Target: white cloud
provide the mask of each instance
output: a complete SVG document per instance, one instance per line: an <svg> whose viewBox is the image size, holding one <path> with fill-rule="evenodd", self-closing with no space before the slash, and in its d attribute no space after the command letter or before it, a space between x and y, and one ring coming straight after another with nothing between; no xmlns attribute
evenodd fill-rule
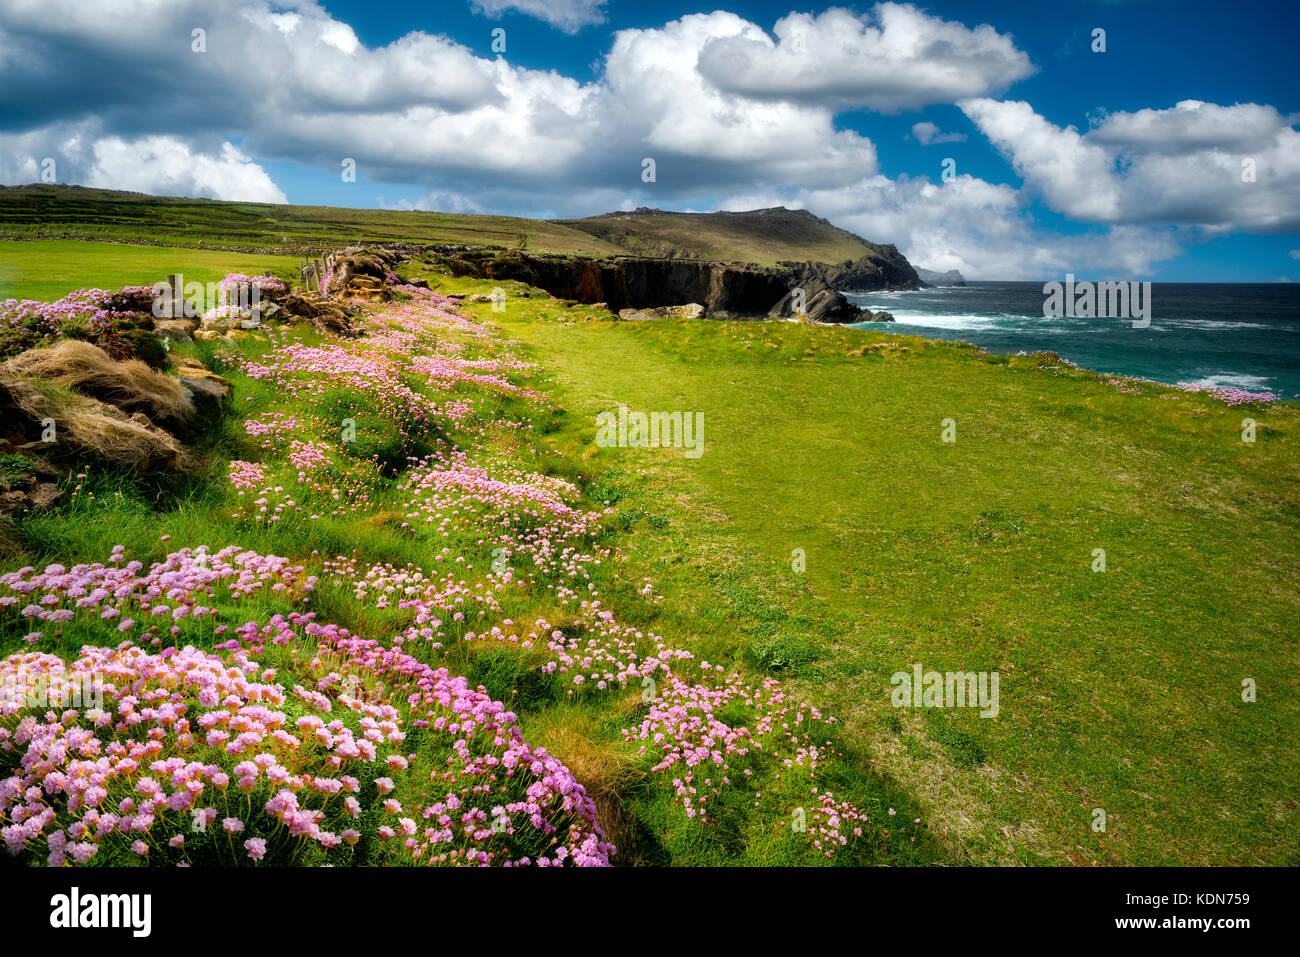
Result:
<svg viewBox="0 0 1300 957"><path fill-rule="evenodd" d="M1087 135L1090 140L1105 145L1167 155L1180 155L1214 149L1242 152L1268 148L1278 129L1289 124L1273 107L1247 103L1227 107L1196 100L1185 100L1166 110L1144 109L1134 113L1117 112L1106 115L1102 122Z"/></svg>
<svg viewBox="0 0 1300 957"><path fill-rule="evenodd" d="M910 4L879 3L866 16L835 8L816 16L793 12L774 26L777 43L760 31L715 39L700 54L698 71L722 90L751 97L868 108L889 113L998 92L1035 71L1026 54L1016 48L1010 37L984 24L973 29L926 14Z"/></svg>
<svg viewBox="0 0 1300 957"><path fill-rule="evenodd" d="M514 11L540 19L572 35L584 27L605 22L604 8L606 0L472 0L475 12L498 18L506 11Z"/></svg>
<svg viewBox="0 0 1300 957"><path fill-rule="evenodd" d="M629 147L640 141L661 165L660 182L673 175L674 164L663 164L664 155L681 159L679 167L694 176L708 176L712 168L727 167L734 182L736 172L760 182L800 182L812 185L846 182L876 168L875 148L869 140L853 132L836 130L830 109L779 102L756 101L716 90L694 67L702 51L719 38L764 36L757 26L731 13L692 14L656 29L619 31L605 64L605 89L598 103L607 116L624 117L631 122Z"/></svg>
<svg viewBox="0 0 1300 957"><path fill-rule="evenodd" d="M828 190L802 190L733 196L722 207L739 210L780 204L810 210L868 239L893 242L912 263L943 271L956 268L972 279L1043 280L1068 273L1133 277L1149 274L1153 264L1179 254L1179 237L1167 229L1121 226L1066 237L1040 228L1024 206L1025 199L1015 188L963 174L937 185L927 177L867 177L847 187Z"/></svg>
<svg viewBox="0 0 1300 957"><path fill-rule="evenodd" d="M1272 108L1243 103L1229 107L1186 100L1172 109L1110 114L1094 131L1082 135L1072 126L1059 128L1035 112L1029 103L975 99L958 104L983 132L1009 158L1028 189L1040 195L1052 209L1080 220L1108 223L1176 223L1200 227L1206 234L1242 230L1266 232L1300 232L1300 134Z"/></svg>
<svg viewBox="0 0 1300 957"><path fill-rule="evenodd" d="M967 138L966 134L953 132L949 133L942 133L937 125L928 121L922 121L913 125L911 129L912 137L923 145L939 144L951 142L964 142Z"/></svg>
<svg viewBox="0 0 1300 957"><path fill-rule="evenodd" d="M224 200L285 204L288 200L262 168L229 142L223 143L217 155L196 153L175 137L151 136L128 142L118 137L108 137L95 142L93 148L94 162L85 176L85 185L164 195L193 196Z"/></svg>
<svg viewBox="0 0 1300 957"><path fill-rule="evenodd" d="M1000 151L1009 156L1016 171L1025 181L1026 186L1040 194L1052 208L1082 220L1104 222L1118 219L1120 211L1119 191L1111 176L1111 159L1101 146L1087 143L1074 127L1058 128L1037 114L1029 103L982 98L961 102L960 107Z"/></svg>
<svg viewBox="0 0 1300 957"><path fill-rule="evenodd" d="M391 203L386 203L382 196L377 198L379 208L397 211L417 211L446 212L468 214L480 214L489 212L472 200L459 194L435 191L431 191L422 195L414 202L404 199Z"/></svg>
<svg viewBox="0 0 1300 957"><path fill-rule="evenodd" d="M209 150L198 149L174 136L150 136L131 139L103 135L97 122L87 121L77 124L62 124L19 135L0 135L0 183L19 184L41 181L45 161L53 160L53 174L57 182L162 195L199 197L233 201L287 203L285 195L262 167L229 142L211 142Z"/></svg>

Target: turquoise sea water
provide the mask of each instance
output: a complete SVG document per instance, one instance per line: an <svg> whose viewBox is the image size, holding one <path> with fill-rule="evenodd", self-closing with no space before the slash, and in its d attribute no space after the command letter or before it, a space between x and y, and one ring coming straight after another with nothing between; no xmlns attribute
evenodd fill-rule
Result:
<svg viewBox="0 0 1300 957"><path fill-rule="evenodd" d="M994 354L1050 350L1086 369L1151 379L1172 384L1191 383L1204 387L1232 387L1254 392L1272 391L1289 400L1300 396L1300 284L1153 283L1150 327L1135 329L1131 320L1107 318L1045 318L1043 284L1024 282L971 282L966 287L940 287L912 292L882 292L848 295L849 300L873 311L888 311L896 317L894 325L866 324L871 329L976 343Z"/></svg>

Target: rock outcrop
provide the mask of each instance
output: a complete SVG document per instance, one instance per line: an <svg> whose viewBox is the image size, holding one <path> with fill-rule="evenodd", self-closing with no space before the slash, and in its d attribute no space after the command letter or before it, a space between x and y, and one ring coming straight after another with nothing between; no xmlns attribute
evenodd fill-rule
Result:
<svg viewBox="0 0 1300 957"><path fill-rule="evenodd" d="M802 287L807 319L838 323L869 321L876 317L852 304L811 264L798 264L799 268L767 268L698 260L634 258L602 259L529 253L464 250L434 256L454 275L487 280L516 281L540 288L554 296L587 304L604 303L612 312L641 311L670 306L700 305L709 319L756 319L791 314L792 291Z"/></svg>
<svg viewBox="0 0 1300 957"><path fill-rule="evenodd" d="M834 265L800 262L784 262L780 264L798 283L809 284L818 279L834 290L842 292L867 292L883 290L914 290L922 288L923 283L916 271L893 245L879 246L880 255Z"/></svg>
<svg viewBox="0 0 1300 957"><path fill-rule="evenodd" d="M953 285L958 286L965 286L966 282L963 275L958 270L954 269L943 272L935 271L916 266L916 272L925 284L935 286Z"/></svg>
<svg viewBox="0 0 1300 957"><path fill-rule="evenodd" d="M843 294L831 288L824 280L817 278L801 278L785 297L768 313L768 318L838 324L868 321L892 321L892 317L885 313L874 314L848 302Z"/></svg>
<svg viewBox="0 0 1300 957"><path fill-rule="evenodd" d="M618 315L621 320L650 320L668 318L691 319L700 319L705 317L706 313L705 307L697 303L690 303L685 305L655 307L644 309L624 309L619 311ZM596 306L607 305L598 302Z"/></svg>

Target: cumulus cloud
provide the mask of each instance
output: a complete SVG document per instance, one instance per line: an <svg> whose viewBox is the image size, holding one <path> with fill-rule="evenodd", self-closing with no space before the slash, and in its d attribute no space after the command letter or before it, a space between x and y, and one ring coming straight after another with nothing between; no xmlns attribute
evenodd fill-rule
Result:
<svg viewBox="0 0 1300 957"><path fill-rule="evenodd" d="M780 204L808 209L861 236L878 240L888 237L910 261L937 270L959 269L967 278L1042 280L1061 277L1067 272L1135 276L1148 275L1155 263L1177 256L1186 237L1168 228L1127 226L1098 229L1070 236L1043 230L1026 207L1026 199L1016 188L963 174L938 184L925 176L889 178L876 175L839 189L739 195L729 198L723 208L741 209Z"/></svg>
<svg viewBox="0 0 1300 957"><path fill-rule="evenodd" d="M937 125L928 121L922 121L913 125L911 129L912 137L923 145L939 144L951 142L964 142L967 138L966 134L953 132L943 133Z"/></svg>
<svg viewBox="0 0 1300 957"><path fill-rule="evenodd" d="M216 199L285 204L288 200L262 168L229 142L223 143L216 155L196 153L187 145L173 137L151 136L129 142L115 136L97 140L93 147L94 161L85 178L86 185L165 195L195 196Z"/></svg>
<svg viewBox="0 0 1300 957"><path fill-rule="evenodd" d="M1029 189L1041 196L1051 209L1081 220L1106 223L1176 223L1196 226L1208 234L1239 230L1269 233L1300 231L1300 134L1273 108L1244 103L1228 107L1187 100L1170 109L1111 114L1092 131L1082 135L1072 126L1060 128L1036 113L1029 103L980 98L959 104L978 127L1009 158Z"/></svg>
<svg viewBox="0 0 1300 957"><path fill-rule="evenodd" d="M731 13L689 15L657 29L619 31L605 64L605 84L599 104L610 115L641 118L642 131L632 128L633 138L648 145L653 158L657 149L668 156L667 172L706 182L734 182L737 170L760 182L798 182L818 185L847 182L866 171L876 171L874 144L854 132L836 130L830 109L782 102L756 101L719 91L694 68L703 50L720 38L752 38L764 36L757 26Z"/></svg>
<svg viewBox="0 0 1300 957"><path fill-rule="evenodd" d="M575 216L643 205L706 207L743 184L753 205L801 205L873 240L894 241L917 262L978 277L1025 277L1104 267L1139 275L1195 236L1225 230L1300 231L1300 144L1288 118L1265 106L1184 101L1169 109L1106 114L1088 131L1054 125L1026 103L993 98L1034 67L1007 34L932 17L909 5L883 2L862 16L843 10L786 16L768 33L756 23L726 11L685 16L654 28L618 30L594 81L478 55L449 37L413 32L373 49L314 0L100 0L89 17L81 0L0 0L0 183L37 181L42 157L56 158L61 181L225 198L285 201L258 162L286 161L337 172L343 158L355 159L362 183L400 185L408 199L389 207ZM923 177L882 177L872 140L835 122L845 108L892 112L955 101L1023 178L1023 188L962 176L940 184ZM601 3L480 0L484 12L521 10L571 30L603 12ZM1093 226L1071 236L1041 228L1027 206L1037 196L1051 209ZM957 142L962 136L922 120L911 127L917 143ZM205 29L206 53L193 52L192 30ZM655 159L656 180L642 181L642 160ZM1249 158L1255 181L1241 176Z"/></svg>
<svg viewBox="0 0 1300 957"><path fill-rule="evenodd" d="M1088 135L1090 140L1104 145L1166 155L1181 155L1213 149L1241 152L1268 148L1279 128L1290 124L1274 107L1249 103L1227 107L1196 100L1185 100L1166 110L1146 109L1135 112L1117 112L1109 114Z"/></svg>
<svg viewBox="0 0 1300 957"><path fill-rule="evenodd" d="M476 12L499 18L505 11L514 11L537 18L572 35L584 27L605 22L604 8L606 0L473 0L472 5Z"/></svg>
<svg viewBox="0 0 1300 957"><path fill-rule="evenodd" d="M87 121L77 124L63 124L23 134L0 134L0 182L23 183L40 181L47 168L58 182L162 195L180 195L234 201L286 203L288 199L262 167L230 142L213 142L208 150L198 149L173 136L159 135L129 139L104 135L96 121Z"/></svg>
<svg viewBox="0 0 1300 957"><path fill-rule="evenodd" d="M397 211L414 211L447 212L467 214L481 214L488 211L469 198L458 194L438 191L431 191L422 195L414 202L404 199L391 203L385 202L382 196L377 198L377 205L383 209Z"/></svg>
<svg viewBox="0 0 1300 957"><path fill-rule="evenodd" d="M775 23L776 42L759 30L715 39L700 52L698 71L719 89L751 97L864 108L889 113L998 92L1035 71L1027 55L1015 47L1012 39L986 24L973 28L931 16L909 4L879 3L869 13L861 16L840 8L817 15L794 13Z"/></svg>
<svg viewBox="0 0 1300 957"><path fill-rule="evenodd" d="M1118 219L1120 210L1119 191L1111 176L1111 159L1100 145L1087 143L1074 127L1059 128L1037 114L1029 103L982 98L962 102L959 106L1000 151L1007 155L1027 186L1040 194L1052 208L1082 220L1103 222Z"/></svg>

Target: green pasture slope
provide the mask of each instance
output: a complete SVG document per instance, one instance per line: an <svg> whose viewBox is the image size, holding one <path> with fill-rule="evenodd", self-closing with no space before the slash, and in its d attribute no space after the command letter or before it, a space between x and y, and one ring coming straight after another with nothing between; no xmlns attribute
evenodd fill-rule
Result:
<svg viewBox="0 0 1300 957"><path fill-rule="evenodd" d="M1232 409L1208 398L1148 384L1133 396L1048 358L980 356L972 347L870 331L778 324L686 321L620 322L604 312L521 295L510 285L505 312L470 306L526 346L541 367L541 385L563 409L542 438L593 500L620 508L616 602L649 577L663 599L634 622L716 664L776 677L841 721L875 803L922 816L930 835L904 863L1300 864L1297 637L1300 614L1300 415L1294 405ZM222 461L246 442L233 422L206 475L162 505L124 485L98 490L103 503L124 492L110 524L75 502L26 526L28 558L97 560L118 540L147 561L164 531L178 542L221 537ZM639 861L701 864L720 861L720 848L636 784L642 769L617 746L624 717L607 709L554 707L522 712L524 730L568 760L593 768L622 796L631 829L658 836ZM688 460L680 450L597 448L594 416L622 402L637 411L700 411L705 421L703 456ZM998 671L1000 712L892 708L890 676L918 664L937 671ZM372 560L421 562L428 556L383 524L362 520L316 525L312 541L277 542L264 531L240 536L245 547L332 552L356 547ZM62 289L114 284L122 267L111 256L67 262L53 279L31 263L22 282L63 282ZM237 409L273 407L276 397L234 373ZM410 270L446 292L490 291L492 285ZM158 271L199 272L201 256L171 249ZM470 676L493 687L492 662L484 660ZM1241 421L1257 421L1257 442L1242 442ZM941 421L955 420L956 442L941 442ZM363 628L342 604L329 615ZM1253 704L1241 698L1245 678L1259 689ZM1092 571L1097 548L1106 550L1106 571ZM795 548L806 555L806 571L791 567ZM1106 830L1094 830L1097 808L1106 813Z"/></svg>
<svg viewBox="0 0 1300 957"><path fill-rule="evenodd" d="M1297 631L1300 614L1300 417L1294 405L1244 409L1150 384L1134 397L1048 358L981 356L973 347L867 331L751 323L609 321L584 309L518 299L494 319L553 372L561 400L581 425L570 440L604 465L605 491L636 523L633 574L650 576L665 596L663 630L713 661L742 660L791 682L798 692L845 720L852 737L923 804L931 825L969 862L1081 864L1300 864ZM694 460L675 450L594 449L595 415L622 402L634 410L703 411L706 452ZM894 709L889 677L916 664L939 671L999 671L1000 712L989 719L970 709ZM1242 418L1258 421L1256 443L1242 442ZM941 442L941 421L956 420L956 442ZM806 572L793 571L793 550L804 549ZM1255 703L1243 702L1244 679L1259 689ZM1092 571L1097 548L1105 550L1105 572Z"/></svg>
<svg viewBox="0 0 1300 957"><path fill-rule="evenodd" d="M744 212L687 213L646 211L553 221L489 215L263 204L149 195L72 186L34 184L0 188L0 239L75 239L159 244L191 248L237 248L303 254L359 243L394 242L467 244L544 253L601 257L627 255L745 262L769 266L792 260L834 264L896 255L807 212L777 208Z"/></svg>
<svg viewBox="0 0 1300 957"><path fill-rule="evenodd" d="M597 256L627 252L583 231L547 221L498 216L230 202L176 197L160 197L120 191L39 184L0 188L0 240L66 238L105 241L157 243L178 247L282 249L295 255L338 248L349 244L378 242L461 243Z"/></svg>
<svg viewBox="0 0 1300 957"><path fill-rule="evenodd" d="M53 301L78 288L119 288L126 285L150 285L179 270L187 282L213 283L233 272L254 275L269 272L287 278L297 278L300 257L237 253L220 250L188 250L182 253L173 248L75 240L48 240L29 242L0 240L0 299L27 299Z"/></svg>

